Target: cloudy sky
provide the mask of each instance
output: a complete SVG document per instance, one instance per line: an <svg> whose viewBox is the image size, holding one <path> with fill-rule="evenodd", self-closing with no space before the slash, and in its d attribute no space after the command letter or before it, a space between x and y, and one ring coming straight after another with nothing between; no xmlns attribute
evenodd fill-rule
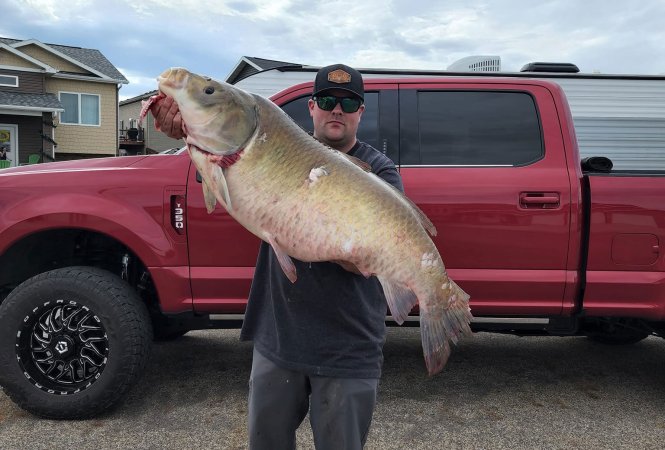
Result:
<svg viewBox="0 0 665 450"><path fill-rule="evenodd" d="M473 55L499 55L504 71L518 71L524 64L535 61L572 62L584 72L623 74L665 74L665 0L526 0L329 0L322 2L306 0L182 0L0 0L0 36L18 39L36 39L42 42L98 49L131 81L120 90L121 98L129 98L156 88L155 77L168 67L180 66L221 79L226 78L243 55L318 66L341 62L360 68L444 69L460 58Z"/></svg>

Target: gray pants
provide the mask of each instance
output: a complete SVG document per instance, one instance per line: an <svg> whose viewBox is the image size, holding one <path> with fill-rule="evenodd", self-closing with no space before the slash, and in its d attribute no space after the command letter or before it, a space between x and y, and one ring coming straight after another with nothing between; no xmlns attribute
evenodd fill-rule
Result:
<svg viewBox="0 0 665 450"><path fill-rule="evenodd" d="M254 450L264 450L295 449L295 433L309 411L316 450L363 449L370 426L378 387L379 379L355 379L308 376L296 371L280 368L254 349L253 360L249 386L249 449Z"/></svg>

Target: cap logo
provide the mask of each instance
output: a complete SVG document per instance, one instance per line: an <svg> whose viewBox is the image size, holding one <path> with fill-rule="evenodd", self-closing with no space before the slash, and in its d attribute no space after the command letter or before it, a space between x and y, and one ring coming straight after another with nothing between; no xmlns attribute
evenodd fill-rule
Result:
<svg viewBox="0 0 665 450"><path fill-rule="evenodd" d="M328 73L328 81L330 82L339 84L348 83L351 81L351 75L345 71L341 69L337 69Z"/></svg>

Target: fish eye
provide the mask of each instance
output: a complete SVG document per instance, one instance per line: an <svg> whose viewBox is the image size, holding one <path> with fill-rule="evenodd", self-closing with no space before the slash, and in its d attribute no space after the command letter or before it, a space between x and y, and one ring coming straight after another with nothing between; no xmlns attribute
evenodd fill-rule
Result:
<svg viewBox="0 0 665 450"><path fill-rule="evenodd" d="M205 88L204 92L209 95L213 94L215 91L214 87L210 86L209 86Z"/></svg>

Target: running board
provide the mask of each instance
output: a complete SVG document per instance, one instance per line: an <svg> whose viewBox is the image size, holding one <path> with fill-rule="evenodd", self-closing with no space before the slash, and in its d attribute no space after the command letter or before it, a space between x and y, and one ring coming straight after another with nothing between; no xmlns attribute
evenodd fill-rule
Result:
<svg viewBox="0 0 665 450"><path fill-rule="evenodd" d="M550 325L550 318L532 317L474 317L471 321L471 327L473 331L515 332L519 330L523 333L526 331L539 333L543 333ZM415 315L410 315L404 320L403 326L416 327L420 325L419 316ZM392 316L386 316L386 324L392 326L397 325Z"/></svg>
<svg viewBox="0 0 665 450"><path fill-rule="evenodd" d="M550 323L550 318L507 317L475 317L470 321L475 324L503 324L546 326ZM211 321L240 321L244 320L244 314L210 314L209 317ZM405 320L405 322L419 322L419 316L408 316ZM386 322L394 322L393 316L386 316Z"/></svg>
<svg viewBox="0 0 665 450"><path fill-rule="evenodd" d="M244 320L244 314L210 314L208 318L212 321L240 321Z"/></svg>

